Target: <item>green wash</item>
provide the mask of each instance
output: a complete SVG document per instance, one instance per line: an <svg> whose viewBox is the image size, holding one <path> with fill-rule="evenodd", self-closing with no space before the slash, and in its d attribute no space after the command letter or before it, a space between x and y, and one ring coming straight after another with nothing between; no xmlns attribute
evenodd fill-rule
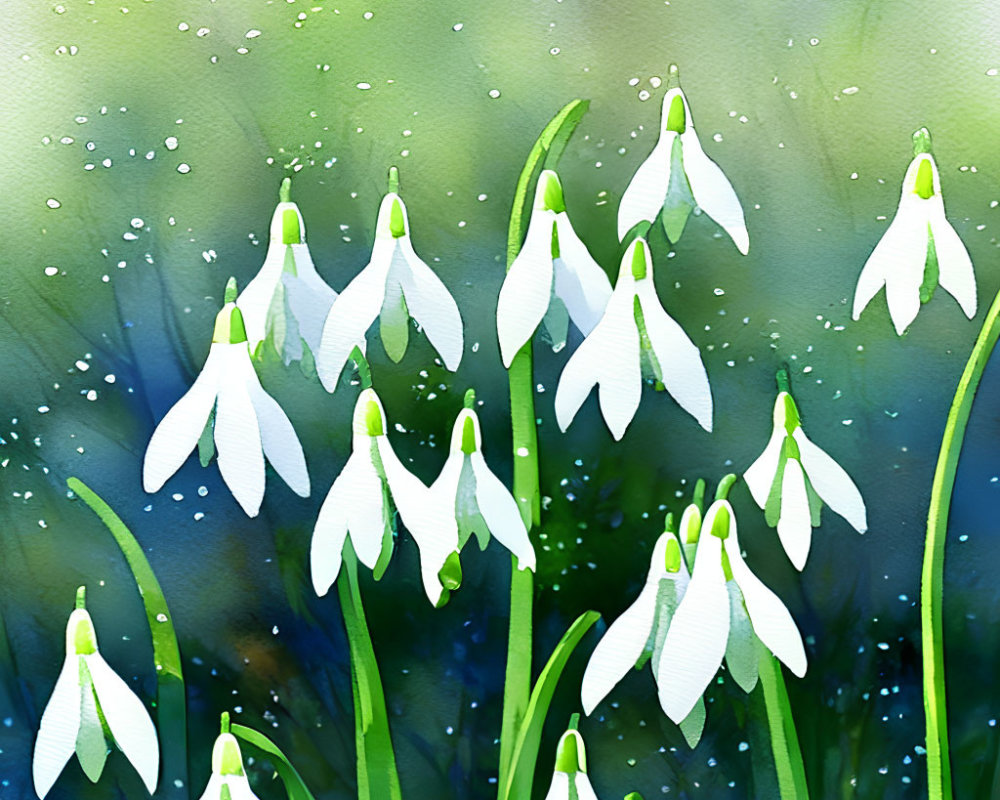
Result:
<svg viewBox="0 0 1000 800"><path fill-rule="evenodd" d="M217 315L212 339L212 343L224 343L237 344L247 342L247 337L243 315L239 308L234 305L231 309L223 308ZM227 305L232 302L227 300Z"/></svg>
<svg viewBox="0 0 1000 800"><path fill-rule="evenodd" d="M555 763L555 770L567 773L586 772L585 752L582 747L579 734L569 731L564 734L559 743Z"/></svg>
<svg viewBox="0 0 1000 800"><path fill-rule="evenodd" d="M933 179L933 172L930 159L926 158L921 160L917 170L913 192L923 199L929 199L934 194Z"/></svg>
<svg viewBox="0 0 1000 800"><path fill-rule="evenodd" d="M232 800L232 796L229 788L227 784L222 784L220 791L220 800Z"/></svg>
<svg viewBox="0 0 1000 800"><path fill-rule="evenodd" d="M797 428L801 426L800 418L794 400L790 394L786 393L784 399L784 425L787 435L790 437Z"/></svg>
<svg viewBox="0 0 1000 800"><path fill-rule="evenodd" d="M929 302L932 298L939 281L939 266L933 234L930 225L928 224L927 233L928 239L922 283L919 290L919 297L922 304Z"/></svg>
<svg viewBox="0 0 1000 800"><path fill-rule="evenodd" d="M232 734L220 734L216 744L217 753L214 753L213 764L214 771L221 775L233 775L240 776L244 775L240 749L236 739Z"/></svg>
<svg viewBox="0 0 1000 800"><path fill-rule="evenodd" d="M475 423L471 416L466 416L463 423L461 449L464 454L473 454L477 449L475 431Z"/></svg>
<svg viewBox="0 0 1000 800"><path fill-rule="evenodd" d="M401 238L406 235L405 220L401 203L398 198L393 198L390 213L390 231L393 238Z"/></svg>
<svg viewBox="0 0 1000 800"><path fill-rule="evenodd" d="M645 255L645 248L641 242L635 243L631 265L631 270L634 280L638 281L646 278L647 274L647 263Z"/></svg>
<svg viewBox="0 0 1000 800"><path fill-rule="evenodd" d="M444 564L438 573L438 577L442 585L446 590L451 591L457 590L460 587L462 578L462 570L460 560L460 554L456 551L451 551L446 559Z"/></svg>
<svg viewBox="0 0 1000 800"><path fill-rule="evenodd" d="M726 582L733 581L733 576L730 560L728 554L724 548L721 552L721 559L724 576Z"/></svg>
<svg viewBox="0 0 1000 800"><path fill-rule="evenodd" d="M668 573L675 573L679 572L681 564L681 556L680 547L675 538L672 537L667 540L665 551L665 571Z"/></svg>
<svg viewBox="0 0 1000 800"><path fill-rule="evenodd" d="M382 414L377 402L368 399L365 410L365 422L367 434L372 437L384 435L384 427Z"/></svg>
<svg viewBox="0 0 1000 800"><path fill-rule="evenodd" d="M686 129L686 113L683 100L679 93L673 97L669 108L667 117L666 130L680 134L684 133Z"/></svg>
<svg viewBox="0 0 1000 800"><path fill-rule="evenodd" d="M80 616L76 623L73 636L75 654L79 656L92 654L97 652L97 645L96 634L92 622L89 616Z"/></svg>
<svg viewBox="0 0 1000 800"><path fill-rule="evenodd" d="M644 374L648 366L648 371L657 382L658 391L662 386L662 372L655 354L647 330L639 298L636 294L633 299L633 312L639 335L640 343L640 359L644 361Z"/></svg>
<svg viewBox="0 0 1000 800"><path fill-rule="evenodd" d="M551 257L555 259L560 257L560 249L557 224L553 221L552 226L550 248Z"/></svg>
<svg viewBox="0 0 1000 800"><path fill-rule="evenodd" d="M282 240L283 244L299 244L302 242L301 231L298 212L294 209L290 208L283 209L282 220Z"/></svg>
<svg viewBox="0 0 1000 800"><path fill-rule="evenodd" d="M561 183L556 175L553 173L546 175L547 179L543 195L543 202L546 209L558 213L566 212L566 207Z"/></svg>
<svg viewBox="0 0 1000 800"><path fill-rule="evenodd" d="M722 540L726 540L729 536L730 518L730 514L728 509L725 505L721 505L718 510L712 524L711 534Z"/></svg>

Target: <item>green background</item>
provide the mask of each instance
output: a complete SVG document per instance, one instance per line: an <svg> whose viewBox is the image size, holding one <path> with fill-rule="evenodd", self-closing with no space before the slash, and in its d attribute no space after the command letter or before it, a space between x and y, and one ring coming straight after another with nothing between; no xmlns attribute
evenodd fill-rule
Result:
<svg viewBox="0 0 1000 800"><path fill-rule="evenodd" d="M188 677L192 797L204 787L219 711L267 732L289 753L319 799L352 796L353 728L346 647L336 600L312 595L306 558L312 521L349 448L350 391L330 396L295 370L267 363L261 379L287 411L304 444L315 491L302 501L271 474L261 517L248 521L211 467L191 461L154 497L141 491L141 456L155 424L191 383L203 362L228 275L245 284L261 265L279 180L291 173L319 272L339 291L366 264L388 166L398 164L416 249L451 289L465 318L466 354L456 376L442 370L422 335L396 367L373 338L369 352L397 451L427 483L436 476L466 387L479 394L487 460L506 482L511 468L506 382L497 347L494 316L513 186L532 141L555 111L575 96L593 101L560 165L572 223L609 275L617 272L616 211L623 188L654 144L667 65L677 63L704 147L729 175L746 212L752 248L744 258L708 217L694 218L676 250L653 238L659 297L702 350L715 397L715 432L708 436L666 396L648 390L624 441L613 444L592 397L564 436L555 425L551 399L567 354L537 349L544 516L537 540L536 651L539 666L571 618L591 606L611 622L638 594L664 513L695 480L746 469L769 435L774 369L788 361L807 433L850 471L868 502L870 531L862 538L826 509L805 573L794 572L742 484L733 491L749 565L786 601L807 640L809 674L788 684L813 797L918 797L925 787L919 656L919 571L930 482L951 395L978 329L941 290L901 340L894 335L881 294L855 324L849 306L860 269L895 209L915 127L931 128L948 213L976 263L982 317L995 289L999 113L998 7L991 3L632 0L625 2L104 2L7 2L0 51L0 165L3 223L0 275L2 662L0 666L0 797L28 797L33 736L62 660L62 634L76 586L85 582L104 656L150 696L154 683L141 603L112 539L82 504L66 499L65 477L76 474L109 500L143 544L173 608ZM508 558L497 545L464 554L465 584L444 610L431 610L419 585L414 543L405 532L384 580L361 582L384 679L405 797L494 797L507 609ZM997 461L997 369L985 375L958 477L946 562L945 627L956 796L989 797L997 751ZM767 797L775 790L757 693L748 700L727 680L711 689L706 737L693 753L659 709L649 670L629 677L582 727L598 796ZM144 796L134 772L116 755L97 788L71 763L50 798ZM566 672L543 740L536 791L546 790L556 738L573 710L592 632ZM254 775L263 800L283 796L265 769Z"/></svg>

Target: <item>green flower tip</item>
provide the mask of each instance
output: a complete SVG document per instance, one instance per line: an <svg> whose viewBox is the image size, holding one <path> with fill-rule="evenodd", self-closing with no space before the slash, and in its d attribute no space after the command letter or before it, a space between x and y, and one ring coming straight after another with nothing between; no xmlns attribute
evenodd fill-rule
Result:
<svg viewBox="0 0 1000 800"><path fill-rule="evenodd" d="M665 517L664 526L664 533L676 533L676 529L674 521L674 516L672 512L668 512Z"/></svg>
<svg viewBox="0 0 1000 800"><path fill-rule="evenodd" d="M930 132L926 127L922 127L912 134L912 139L913 155L916 156L923 153L932 154L932 141Z"/></svg>
<svg viewBox="0 0 1000 800"><path fill-rule="evenodd" d="M796 440L791 435L785 436L784 445L784 454L786 458L792 458L801 461L800 451Z"/></svg>
<svg viewBox="0 0 1000 800"><path fill-rule="evenodd" d="M478 450L475 422L471 414L464 416L461 440L461 449L464 454L472 454Z"/></svg>
<svg viewBox="0 0 1000 800"><path fill-rule="evenodd" d="M459 551L452 551L446 559L444 564L438 574L440 580L443 586L450 591L454 591L460 587L462 578L462 572Z"/></svg>
<svg viewBox="0 0 1000 800"><path fill-rule="evenodd" d="M475 389L470 388L465 392L463 404L465 409L473 409L476 399Z"/></svg>
<svg viewBox="0 0 1000 800"><path fill-rule="evenodd" d="M787 364L783 364L775 373L775 379L779 392L783 392L790 393L790 379L789 370Z"/></svg>
<svg viewBox="0 0 1000 800"><path fill-rule="evenodd" d="M585 748L582 737L577 730L571 728L564 733L558 743L555 765L555 770L566 773L586 772L586 761Z"/></svg>
<svg viewBox="0 0 1000 800"><path fill-rule="evenodd" d="M227 300L227 304L217 315L212 339L213 343L222 343L237 344L247 342L247 337L243 315L239 308L234 305L230 306L232 300ZM227 297L230 296L227 289Z"/></svg>
<svg viewBox="0 0 1000 800"><path fill-rule="evenodd" d="M730 473L723 477L718 484L715 497L716 501L727 499L729 491L738 478L735 474Z"/></svg>
<svg viewBox="0 0 1000 800"><path fill-rule="evenodd" d="M682 95L678 91L671 99L667 115L666 126L666 130L680 134L684 133L686 129L686 112Z"/></svg>
<svg viewBox="0 0 1000 800"><path fill-rule="evenodd" d="M388 175L388 191L394 194L398 194L399 190L399 175L398 168L394 165L389 168Z"/></svg>
<svg viewBox="0 0 1000 800"><path fill-rule="evenodd" d="M704 497L706 489L706 483L703 478L699 478L696 482L692 498L692 504L698 508L699 516L704 507Z"/></svg>
<svg viewBox="0 0 1000 800"><path fill-rule="evenodd" d="M240 776L244 774L241 753L237 739L230 733L222 733L217 738L213 748L212 761L212 771L219 775L231 775Z"/></svg>
<svg viewBox="0 0 1000 800"><path fill-rule="evenodd" d="M364 414L365 428L368 436L374 437L384 435L384 421L381 409L377 401L370 399L366 402Z"/></svg>
<svg viewBox="0 0 1000 800"><path fill-rule="evenodd" d="M633 244L633 253L631 263L631 270L634 280L641 280L647 278L647 246L645 241L642 237L637 237Z"/></svg>
<svg viewBox="0 0 1000 800"><path fill-rule="evenodd" d="M724 541L729 535L730 522L731 516L728 503L723 501L719 506L716 512L712 523L711 534Z"/></svg>
<svg viewBox="0 0 1000 800"><path fill-rule="evenodd" d="M393 238L403 238L406 234L405 218L401 201L398 197L393 197L390 213L390 232Z"/></svg>
<svg viewBox="0 0 1000 800"><path fill-rule="evenodd" d="M624 800L644 800L642 796L639 792L631 792L625 796Z"/></svg>
<svg viewBox="0 0 1000 800"><path fill-rule="evenodd" d="M220 796L219 800L232 800L232 796L228 784L223 784L220 789Z"/></svg>
<svg viewBox="0 0 1000 800"><path fill-rule="evenodd" d="M290 244L302 244L302 234L298 212L294 207L282 209L282 243L287 245Z"/></svg>
<svg viewBox="0 0 1000 800"><path fill-rule="evenodd" d="M786 392L782 392L782 396L784 417L784 425L787 435L791 436L796 429L801 426L800 417L794 400L792 396Z"/></svg>
<svg viewBox="0 0 1000 800"><path fill-rule="evenodd" d="M913 192L923 199L928 199L933 196L934 192L933 177L933 170L930 158L925 158L919 163L915 179Z"/></svg>
<svg viewBox="0 0 1000 800"><path fill-rule="evenodd" d="M91 617L85 609L79 607L71 614L69 626L73 652L77 655L89 655L97 652L97 643L96 634Z"/></svg>
<svg viewBox="0 0 1000 800"><path fill-rule="evenodd" d="M228 711L223 711L220 716L220 734L226 734L230 733L231 724L230 721L230 716Z"/></svg>
<svg viewBox="0 0 1000 800"><path fill-rule="evenodd" d="M79 586L76 592L75 603L75 609L86 609L86 586Z"/></svg>
<svg viewBox="0 0 1000 800"><path fill-rule="evenodd" d="M231 276L227 282L224 293L224 303L226 304L235 302L238 294L238 287L237 282L234 276Z"/></svg>
<svg viewBox="0 0 1000 800"><path fill-rule="evenodd" d="M680 534L683 536L684 543L688 545L696 544L699 539L702 520L701 509L699 505L692 503L685 511L682 517Z"/></svg>
<svg viewBox="0 0 1000 800"><path fill-rule="evenodd" d="M286 203L291 202L290 194L291 188L291 177L285 177L281 182L279 190L279 203Z"/></svg>
<svg viewBox="0 0 1000 800"><path fill-rule="evenodd" d="M544 170L541 174L539 180L543 182L543 203L545 209L558 213L565 212L566 208L561 182L556 173L551 170Z"/></svg>
<svg viewBox="0 0 1000 800"><path fill-rule="evenodd" d="M679 572L682 558L679 544L675 538L671 536L666 542L665 553L665 570L667 573L674 574Z"/></svg>

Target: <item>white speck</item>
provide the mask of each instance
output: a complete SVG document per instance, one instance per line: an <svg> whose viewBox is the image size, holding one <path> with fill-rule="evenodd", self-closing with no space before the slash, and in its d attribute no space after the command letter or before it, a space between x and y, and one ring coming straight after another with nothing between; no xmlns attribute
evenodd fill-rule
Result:
<svg viewBox="0 0 1000 800"><path fill-rule="evenodd" d="M43 406L39 406L37 410L39 414L44 414L49 412L50 408L46 405L41 405Z"/></svg>
<svg viewBox="0 0 1000 800"><path fill-rule="evenodd" d="M98 393L92 389L87 391L86 398L87 400L93 402L98 398Z"/></svg>
<svg viewBox="0 0 1000 800"><path fill-rule="evenodd" d="M116 380L116 376L113 374L108 374L104 377L104 381L109 384L114 384Z"/></svg>
<svg viewBox="0 0 1000 800"><path fill-rule="evenodd" d="M50 198L45 201L47 206L52 209L56 209L61 207L61 203L57 200L53 198Z"/></svg>
<svg viewBox="0 0 1000 800"><path fill-rule="evenodd" d="M185 174L189 173L191 171L191 167L186 163L182 163L178 165L177 170L178 173Z"/></svg>
<svg viewBox="0 0 1000 800"><path fill-rule="evenodd" d="M165 138L164 143L167 149L171 151L176 150L178 146L178 141L177 137L172 136Z"/></svg>
<svg viewBox="0 0 1000 800"><path fill-rule="evenodd" d="M488 93L489 97L493 99L499 98L501 94L500 90L496 89L491 89Z"/></svg>
<svg viewBox="0 0 1000 800"><path fill-rule="evenodd" d="M809 40L809 42L811 46L815 46L819 44L820 43L820 39L814 37Z"/></svg>
<svg viewBox="0 0 1000 800"><path fill-rule="evenodd" d="M452 26L452 30L456 32L463 30L464 24L460 22L458 23L457 23Z"/></svg>
<svg viewBox="0 0 1000 800"><path fill-rule="evenodd" d="M196 32L197 37L203 37L208 35L210 33L210 29L206 27L200 27Z"/></svg>
<svg viewBox="0 0 1000 800"><path fill-rule="evenodd" d="M130 224L134 229L141 229L144 225L144 221L140 218L136 217L131 219Z"/></svg>
<svg viewBox="0 0 1000 800"><path fill-rule="evenodd" d="M76 368L82 372L89 370L90 366L86 361L81 360L77 360L75 363Z"/></svg>
<svg viewBox="0 0 1000 800"><path fill-rule="evenodd" d="M520 457L528 457L530 453L526 447L521 447L517 449L516 455Z"/></svg>
<svg viewBox="0 0 1000 800"><path fill-rule="evenodd" d="M992 68L987 70L985 74L988 76L993 77L998 75L998 69L996 68Z"/></svg>
<svg viewBox="0 0 1000 800"><path fill-rule="evenodd" d="M478 195L477 200L480 202L486 201L488 196L484 193Z"/></svg>
<svg viewBox="0 0 1000 800"><path fill-rule="evenodd" d="M187 23L183 22L182 22L178 24L178 30L182 32L187 32L190 28L190 27Z"/></svg>
<svg viewBox="0 0 1000 800"><path fill-rule="evenodd" d="M245 37L247 39L253 39L258 37L261 35L261 31L256 29L251 29L246 32Z"/></svg>
<svg viewBox="0 0 1000 800"><path fill-rule="evenodd" d="M356 88L363 90L368 90L372 88L370 83L366 82L360 82L356 84Z"/></svg>
<svg viewBox="0 0 1000 800"><path fill-rule="evenodd" d="M842 92L845 95L853 95L859 92L859 87L855 86L851 86L843 89Z"/></svg>
<svg viewBox="0 0 1000 800"><path fill-rule="evenodd" d="M52 266L47 266L44 270L45 275L51 277L57 275L59 271L58 267Z"/></svg>

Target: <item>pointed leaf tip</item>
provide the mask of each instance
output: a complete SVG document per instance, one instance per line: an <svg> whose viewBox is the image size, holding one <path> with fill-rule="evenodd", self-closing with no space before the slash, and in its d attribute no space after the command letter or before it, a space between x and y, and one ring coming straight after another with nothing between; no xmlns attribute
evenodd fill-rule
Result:
<svg viewBox="0 0 1000 800"><path fill-rule="evenodd" d="M930 132L926 127L922 127L912 134L913 155L916 156L923 153L932 154L932 141Z"/></svg>
<svg viewBox="0 0 1000 800"><path fill-rule="evenodd" d="M220 716L220 734L230 733L231 724L230 721L230 716L228 711L223 711Z"/></svg>
<svg viewBox="0 0 1000 800"><path fill-rule="evenodd" d="M234 276L231 276L228 280L225 288L224 299L224 303L228 304L229 303L235 302L238 292L237 282Z"/></svg>
<svg viewBox="0 0 1000 800"><path fill-rule="evenodd" d="M475 389L469 388L465 394L464 399L464 409L473 409L476 399Z"/></svg>
<svg viewBox="0 0 1000 800"><path fill-rule="evenodd" d="M284 203L291 202L290 194L291 188L291 177L285 177L281 182L279 190L279 202Z"/></svg>
<svg viewBox="0 0 1000 800"><path fill-rule="evenodd" d="M79 586L76 592L75 605L75 609L86 609L86 586Z"/></svg>
<svg viewBox="0 0 1000 800"><path fill-rule="evenodd" d="M388 191L394 194L398 194L399 190L399 177L398 168L395 166L390 166L388 174Z"/></svg>

